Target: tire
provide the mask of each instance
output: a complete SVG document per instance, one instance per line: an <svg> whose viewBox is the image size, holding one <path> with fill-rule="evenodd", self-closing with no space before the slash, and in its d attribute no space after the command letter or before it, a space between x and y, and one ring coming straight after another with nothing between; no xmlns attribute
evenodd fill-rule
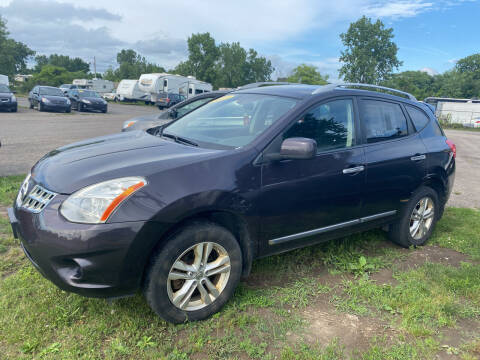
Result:
<svg viewBox="0 0 480 360"><path fill-rule="evenodd" d="M180 229L170 237L157 253L153 255L146 278L144 292L147 302L153 310L166 321L174 323L183 323L187 321L195 321L204 319L219 311L232 295L240 279L242 271L242 255L240 247L236 239L227 229L209 222L195 222ZM205 260L200 256L196 257L195 252L204 254L202 249L207 249L207 242L212 248L207 263L211 265L216 261L221 263L216 269L222 269L222 272L211 276L205 275L205 269L198 272L194 271L196 265ZM174 263L178 264L181 258L183 265L187 264L188 269L173 268ZM181 295L184 288L194 292L187 298ZM169 274L176 276L176 280L169 279ZM176 297L178 304L172 303ZM229 261L230 269L225 261Z"/></svg>
<svg viewBox="0 0 480 360"><path fill-rule="evenodd" d="M77 102L77 110L78 112L82 112L83 111L82 104L79 102Z"/></svg>
<svg viewBox="0 0 480 360"><path fill-rule="evenodd" d="M13 112L17 112L18 110L18 106L14 107L11 111Z"/></svg>
<svg viewBox="0 0 480 360"><path fill-rule="evenodd" d="M34 106L32 102L30 100L29 103L29 107L30 109L34 109Z"/></svg>
<svg viewBox="0 0 480 360"><path fill-rule="evenodd" d="M44 108L41 102L38 102L38 111L43 112L44 110Z"/></svg>
<svg viewBox="0 0 480 360"><path fill-rule="evenodd" d="M411 246L422 246L428 241L433 231L440 214L440 204L438 195L436 191L429 187L421 186L412 196L409 201L400 212L400 217L398 221L390 226L389 233L390 240L399 245L407 248ZM425 199L428 199L427 204L427 210L431 209L433 213L425 211L425 214L421 214L425 202L421 202ZM424 228L421 223L425 224ZM416 210L415 215L413 210ZM415 218L420 219L415 221ZM417 223L420 226L417 228Z"/></svg>
<svg viewBox="0 0 480 360"><path fill-rule="evenodd" d="M69 107L68 109L67 107L66 113L71 113L71 107Z"/></svg>

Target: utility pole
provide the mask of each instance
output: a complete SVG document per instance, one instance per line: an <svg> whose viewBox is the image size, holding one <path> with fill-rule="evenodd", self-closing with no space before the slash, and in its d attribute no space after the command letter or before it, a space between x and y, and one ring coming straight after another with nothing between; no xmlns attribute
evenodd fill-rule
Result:
<svg viewBox="0 0 480 360"><path fill-rule="evenodd" d="M96 59L94 55L94 79L98 78L97 77L96 64Z"/></svg>

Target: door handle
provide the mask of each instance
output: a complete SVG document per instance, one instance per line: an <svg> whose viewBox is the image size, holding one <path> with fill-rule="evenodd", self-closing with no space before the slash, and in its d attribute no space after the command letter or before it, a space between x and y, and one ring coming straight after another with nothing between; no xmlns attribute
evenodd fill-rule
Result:
<svg viewBox="0 0 480 360"><path fill-rule="evenodd" d="M422 154L423 155L416 155L411 157L410 159L413 161L419 161L424 160L426 159L426 155Z"/></svg>
<svg viewBox="0 0 480 360"><path fill-rule="evenodd" d="M343 174L356 174L360 172L364 171L365 167L363 166L357 166L355 167L354 167L343 169Z"/></svg>

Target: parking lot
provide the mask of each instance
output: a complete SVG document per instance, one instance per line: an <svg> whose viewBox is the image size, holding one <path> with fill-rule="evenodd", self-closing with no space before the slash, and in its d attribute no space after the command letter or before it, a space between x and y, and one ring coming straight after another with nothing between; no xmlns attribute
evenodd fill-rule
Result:
<svg viewBox="0 0 480 360"><path fill-rule="evenodd" d="M0 154L0 176L20 174L27 173L35 162L46 153L63 145L88 138L119 132L124 121L137 116L160 112L155 106L128 105L109 103L108 114L88 112L79 113L75 111L68 114L63 113L41 112L29 109L27 99L19 97L19 106L18 113L0 113L0 139L1 143Z"/></svg>
<svg viewBox="0 0 480 360"><path fill-rule="evenodd" d="M0 176L20 174L27 173L33 164L46 153L60 146L84 139L119 132L124 121L136 116L159 112L155 106L129 105L110 103L108 113L78 113L74 111L70 114L43 112L28 109L28 101L24 98L19 98L19 113L0 113L0 140L2 144L0 151ZM477 176L480 172L480 132L476 132L453 130L446 130L448 137L456 143L458 151L455 187L449 202L449 206L480 208L480 193L476 188L478 181Z"/></svg>

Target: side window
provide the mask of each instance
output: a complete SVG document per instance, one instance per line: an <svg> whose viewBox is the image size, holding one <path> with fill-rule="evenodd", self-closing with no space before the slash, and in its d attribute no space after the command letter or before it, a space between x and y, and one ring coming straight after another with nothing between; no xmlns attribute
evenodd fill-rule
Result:
<svg viewBox="0 0 480 360"><path fill-rule="evenodd" d="M189 88L189 94L192 94L193 92L192 88Z"/></svg>
<svg viewBox="0 0 480 360"><path fill-rule="evenodd" d="M403 137L408 135L408 129L406 119L399 104L375 100L360 100L360 107L361 121L363 122L366 133L366 138L368 143L373 143Z"/></svg>
<svg viewBox="0 0 480 360"><path fill-rule="evenodd" d="M317 143L317 148L319 152L323 151L350 147L355 144L355 137L353 103L352 99L342 99L328 102L314 107L309 110L288 130L284 133L283 138L302 137L314 139Z"/></svg>
<svg viewBox="0 0 480 360"><path fill-rule="evenodd" d="M406 108L409 115L414 125L416 130L419 131L423 129L428 123L429 119L426 114L422 111L412 106L406 105Z"/></svg>
<svg viewBox="0 0 480 360"><path fill-rule="evenodd" d="M168 81L166 78L163 83L163 87L166 88L168 85Z"/></svg>

